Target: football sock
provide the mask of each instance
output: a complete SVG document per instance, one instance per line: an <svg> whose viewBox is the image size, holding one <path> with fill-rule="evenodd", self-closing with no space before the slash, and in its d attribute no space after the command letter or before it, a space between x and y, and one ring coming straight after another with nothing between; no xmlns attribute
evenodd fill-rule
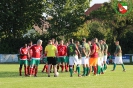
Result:
<svg viewBox="0 0 133 88"><path fill-rule="evenodd" d="M85 77L86 73L86 67L83 67L83 74Z"/></svg>
<svg viewBox="0 0 133 88"><path fill-rule="evenodd" d="M76 72L77 70L78 74L79 76L80 74L80 66L77 66Z"/></svg>
<svg viewBox="0 0 133 88"><path fill-rule="evenodd" d="M27 76L27 70L26 65L24 68L25 76Z"/></svg>
<svg viewBox="0 0 133 88"><path fill-rule="evenodd" d="M86 75L90 74L89 73L89 69L90 71L89 67L86 67Z"/></svg>
<svg viewBox="0 0 133 88"><path fill-rule="evenodd" d="M94 68L94 73L96 76L97 72L97 66L92 67Z"/></svg>
<svg viewBox="0 0 133 88"><path fill-rule="evenodd" d="M19 74L21 77L22 73L21 75L22 69L23 68L19 68Z"/></svg>
<svg viewBox="0 0 133 88"><path fill-rule="evenodd" d="M125 69L124 64L122 64L122 67L124 71Z"/></svg>
<svg viewBox="0 0 133 88"><path fill-rule="evenodd" d="M73 72L73 68L72 70L73 67L70 67L70 76L72 76Z"/></svg>
<svg viewBox="0 0 133 88"><path fill-rule="evenodd" d="M115 70L116 66L116 64L114 62L113 70Z"/></svg>

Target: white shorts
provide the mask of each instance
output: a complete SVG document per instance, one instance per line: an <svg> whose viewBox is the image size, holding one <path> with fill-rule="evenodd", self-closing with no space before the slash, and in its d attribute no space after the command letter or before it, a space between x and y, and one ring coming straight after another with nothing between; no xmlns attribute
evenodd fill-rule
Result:
<svg viewBox="0 0 133 88"><path fill-rule="evenodd" d="M123 56L119 57L116 56L114 62L116 64L123 64L122 57Z"/></svg>
<svg viewBox="0 0 133 88"><path fill-rule="evenodd" d="M101 64L103 64L103 62L104 56L100 57L101 59Z"/></svg>
<svg viewBox="0 0 133 88"><path fill-rule="evenodd" d="M101 57L98 57L98 66L102 66Z"/></svg>
<svg viewBox="0 0 133 88"><path fill-rule="evenodd" d="M77 55L75 56L69 56L69 65L74 65L75 62L75 65L79 64L80 62Z"/></svg>
<svg viewBox="0 0 133 88"><path fill-rule="evenodd" d="M103 62L104 60L106 63L107 59L107 55L106 54L103 58Z"/></svg>
<svg viewBox="0 0 133 88"><path fill-rule="evenodd" d="M86 55L85 57L81 57L82 63L83 64L89 64L89 58L86 58Z"/></svg>

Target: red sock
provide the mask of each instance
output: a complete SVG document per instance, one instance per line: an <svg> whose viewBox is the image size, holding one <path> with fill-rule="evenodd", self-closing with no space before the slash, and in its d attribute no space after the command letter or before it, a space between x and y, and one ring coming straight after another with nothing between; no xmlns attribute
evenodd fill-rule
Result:
<svg viewBox="0 0 133 88"><path fill-rule="evenodd" d="M46 65L46 72L48 72L48 65Z"/></svg>
<svg viewBox="0 0 133 88"><path fill-rule="evenodd" d="M94 74L98 73L97 72L97 66L94 66Z"/></svg>
<svg viewBox="0 0 133 88"><path fill-rule="evenodd" d="M64 66L62 64L62 73L64 70Z"/></svg>
<svg viewBox="0 0 133 88"><path fill-rule="evenodd" d="M30 66L27 66L27 74L31 75L30 74Z"/></svg>
<svg viewBox="0 0 133 88"><path fill-rule="evenodd" d="M32 71L32 75L36 74L35 73L35 66Z"/></svg>
<svg viewBox="0 0 133 88"><path fill-rule="evenodd" d="M30 68L30 75L34 74L33 73L33 68Z"/></svg>

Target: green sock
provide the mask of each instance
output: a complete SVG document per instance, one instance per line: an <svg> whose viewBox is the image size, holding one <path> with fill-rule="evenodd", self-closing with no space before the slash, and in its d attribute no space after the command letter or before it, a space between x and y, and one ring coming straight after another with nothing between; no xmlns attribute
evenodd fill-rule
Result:
<svg viewBox="0 0 133 88"><path fill-rule="evenodd" d="M90 74L89 73L89 67L86 67L86 75Z"/></svg>
<svg viewBox="0 0 133 88"><path fill-rule="evenodd" d="M97 74L100 74L101 72L101 66L97 66Z"/></svg>
<svg viewBox="0 0 133 88"><path fill-rule="evenodd" d="M103 67L102 65L101 70L102 74L104 72Z"/></svg>
<svg viewBox="0 0 133 88"><path fill-rule="evenodd" d="M84 67L83 75L86 75L86 67Z"/></svg>
<svg viewBox="0 0 133 88"><path fill-rule="evenodd" d="M78 75L80 75L80 67L78 65L77 68Z"/></svg>
<svg viewBox="0 0 133 88"><path fill-rule="evenodd" d="M78 66L76 66L76 73L78 70Z"/></svg>
<svg viewBox="0 0 133 88"><path fill-rule="evenodd" d="M124 71L125 69L124 64L122 64L122 67Z"/></svg>
<svg viewBox="0 0 133 88"><path fill-rule="evenodd" d="M115 70L116 66L115 62L114 65L113 70Z"/></svg>
<svg viewBox="0 0 133 88"><path fill-rule="evenodd" d="M106 64L104 64L104 70L106 70Z"/></svg>
<svg viewBox="0 0 133 88"><path fill-rule="evenodd" d="M70 76L72 76L73 70L71 66L70 69Z"/></svg>

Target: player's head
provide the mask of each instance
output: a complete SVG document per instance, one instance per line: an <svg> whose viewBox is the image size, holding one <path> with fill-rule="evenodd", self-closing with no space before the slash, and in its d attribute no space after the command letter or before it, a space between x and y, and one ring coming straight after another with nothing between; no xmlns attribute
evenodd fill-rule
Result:
<svg viewBox="0 0 133 88"><path fill-rule="evenodd" d="M40 38L37 42L37 45L41 46L42 44L42 40Z"/></svg>
<svg viewBox="0 0 133 88"><path fill-rule="evenodd" d="M30 40L28 43L29 46L32 46L33 42Z"/></svg>
<svg viewBox="0 0 133 88"><path fill-rule="evenodd" d="M115 45L119 45L119 41L117 41L119 40L115 41Z"/></svg>
<svg viewBox="0 0 133 88"><path fill-rule="evenodd" d="M25 42L24 47L27 47L27 44Z"/></svg>
<svg viewBox="0 0 133 88"><path fill-rule="evenodd" d="M70 43L73 43L73 39L70 39Z"/></svg>
<svg viewBox="0 0 133 88"><path fill-rule="evenodd" d="M88 41L88 44L91 45L91 41Z"/></svg>
<svg viewBox="0 0 133 88"><path fill-rule="evenodd" d="M48 44L52 44L52 40L50 40L49 39Z"/></svg>
<svg viewBox="0 0 133 88"><path fill-rule="evenodd" d="M80 42L78 41L74 42L77 44L75 45L80 45Z"/></svg>
<svg viewBox="0 0 133 88"><path fill-rule="evenodd" d="M52 41L52 45L53 44L55 43L55 39L53 37L51 41Z"/></svg>
<svg viewBox="0 0 133 88"><path fill-rule="evenodd" d="M99 39L95 38L93 39L96 44L98 41L98 40Z"/></svg>
<svg viewBox="0 0 133 88"><path fill-rule="evenodd" d="M62 40L60 40L60 44L63 45L64 43L64 41Z"/></svg>
<svg viewBox="0 0 133 88"><path fill-rule="evenodd" d="M84 38L83 37L82 42L86 42L86 38Z"/></svg>
<svg viewBox="0 0 133 88"><path fill-rule="evenodd" d="M104 45L106 42L106 40L104 38L103 41Z"/></svg>
<svg viewBox="0 0 133 88"><path fill-rule="evenodd" d="M99 43L102 44L103 44L103 40L99 40Z"/></svg>

